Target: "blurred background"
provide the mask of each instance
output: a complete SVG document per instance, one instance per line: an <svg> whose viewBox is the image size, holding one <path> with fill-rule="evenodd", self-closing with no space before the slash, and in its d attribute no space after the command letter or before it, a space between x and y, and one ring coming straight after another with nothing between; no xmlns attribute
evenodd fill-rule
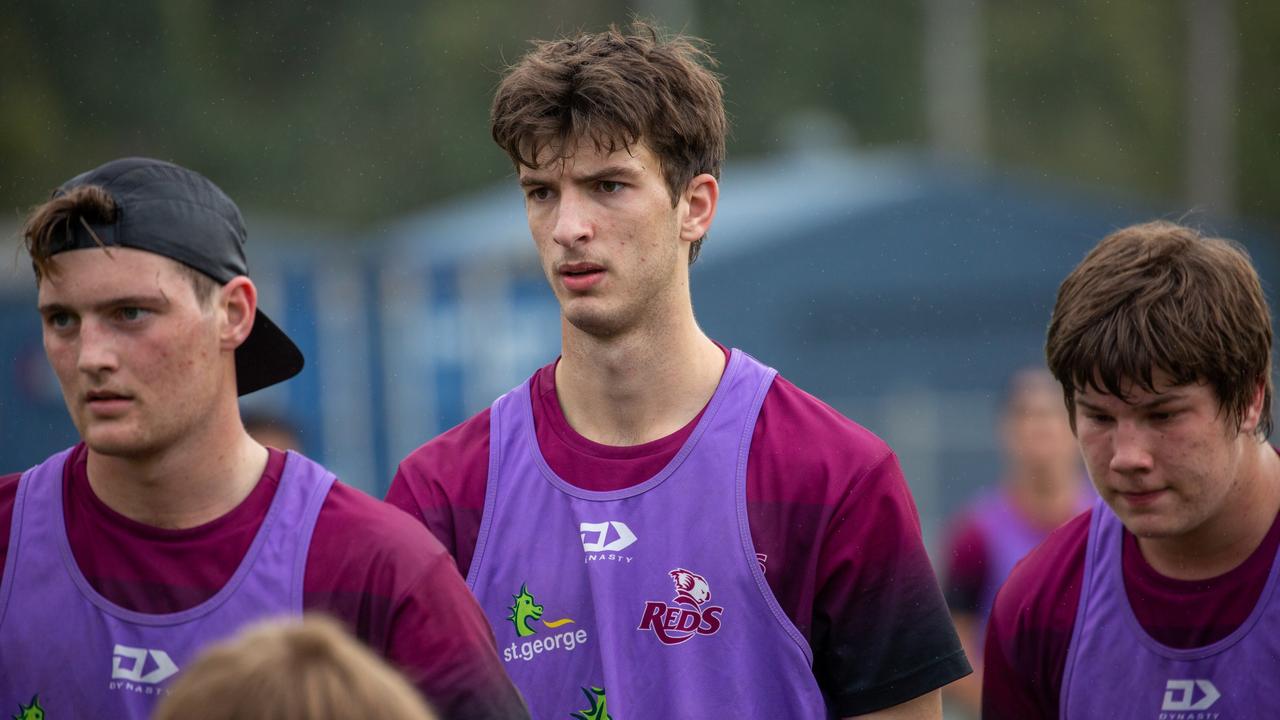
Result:
<svg viewBox="0 0 1280 720"><path fill-rule="evenodd" d="M250 258L264 307L297 341L309 359L301 377L245 399L246 408L293 433L301 447L357 487L382 496L400 457L465 418L555 356L559 343L557 309L536 264L511 166L488 137L487 106L502 67L525 51L528 40L600 28L636 15L704 37L720 63L733 130L719 216L692 275L698 320L719 341L744 348L889 441L900 453L932 546L941 538L944 518L1003 473L996 427L1004 384L1014 369L1041 363L1044 328L1058 282L1095 242L1113 228L1157 217L1184 221L1248 245L1271 293L1277 278L1280 164L1280 3L1242 0L1015 2L1008 0L903 0L898 2L682 0L347 2L13 0L0 17L0 226L13 248L0 266L0 434L0 467L24 468L76 439L42 350L29 263L16 249L20 219L62 180L116 156L141 153L191 166L218 182L243 207L250 231Z"/></svg>

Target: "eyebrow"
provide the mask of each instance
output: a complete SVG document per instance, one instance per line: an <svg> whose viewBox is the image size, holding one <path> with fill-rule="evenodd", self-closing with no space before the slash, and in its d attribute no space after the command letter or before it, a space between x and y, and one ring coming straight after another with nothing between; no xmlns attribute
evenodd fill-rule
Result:
<svg viewBox="0 0 1280 720"><path fill-rule="evenodd" d="M642 175L641 170L625 165L608 165L590 174L573 176L572 181L582 184L588 184L612 178L619 178L632 179ZM521 178L519 183L523 187L551 185L551 180L545 176L529 175Z"/></svg>
<svg viewBox="0 0 1280 720"><path fill-rule="evenodd" d="M143 306L167 306L169 302L168 298L162 294L155 295L137 295L117 297L94 304L90 308L97 311L120 307ZM45 315L57 312L70 312L74 309L63 303L51 302L38 305L37 309L40 314Z"/></svg>
<svg viewBox="0 0 1280 720"><path fill-rule="evenodd" d="M1131 404L1131 407L1148 410L1162 407L1166 405L1176 403L1187 399L1186 395L1177 391L1172 391L1174 394L1166 394L1152 400L1142 403ZM1101 406L1079 398L1078 396L1074 404L1086 410L1105 414L1109 411Z"/></svg>

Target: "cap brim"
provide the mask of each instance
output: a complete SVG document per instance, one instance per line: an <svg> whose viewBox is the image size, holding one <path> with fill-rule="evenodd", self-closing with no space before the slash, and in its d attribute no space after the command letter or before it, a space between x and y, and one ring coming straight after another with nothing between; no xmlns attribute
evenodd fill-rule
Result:
<svg viewBox="0 0 1280 720"><path fill-rule="evenodd" d="M259 309L256 313L253 329L243 344L236 350L235 357L238 395L242 396L291 378L303 370L304 358L300 350L284 332Z"/></svg>

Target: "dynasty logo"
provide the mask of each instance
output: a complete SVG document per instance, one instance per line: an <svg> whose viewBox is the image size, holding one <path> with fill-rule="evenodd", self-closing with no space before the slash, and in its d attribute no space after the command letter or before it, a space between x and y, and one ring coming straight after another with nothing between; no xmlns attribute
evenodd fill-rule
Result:
<svg viewBox="0 0 1280 720"><path fill-rule="evenodd" d="M652 630L663 644L674 645L686 642L695 635L714 635L720 628L724 607L709 604L711 596L709 585L704 577L683 568L679 568L668 572L675 585L676 594L673 605L658 601L647 601L638 630Z"/></svg>

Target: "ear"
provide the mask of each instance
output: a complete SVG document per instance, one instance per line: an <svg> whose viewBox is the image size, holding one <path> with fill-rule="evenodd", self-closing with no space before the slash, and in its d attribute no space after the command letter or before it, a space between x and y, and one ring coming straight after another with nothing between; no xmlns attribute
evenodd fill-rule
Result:
<svg viewBox="0 0 1280 720"><path fill-rule="evenodd" d="M256 314L257 298L256 287L247 276L238 276L222 286L216 299L220 325L219 330L221 346L224 350L233 351L245 341L251 332Z"/></svg>
<svg viewBox="0 0 1280 720"><path fill-rule="evenodd" d="M1251 399L1244 412L1240 426L1240 433L1245 434L1252 434L1256 432L1261 422L1265 395L1265 382L1259 381L1256 385Z"/></svg>
<svg viewBox="0 0 1280 720"><path fill-rule="evenodd" d="M709 230L717 208L719 191L717 181L711 174L703 173L692 178L686 188L681 200L687 209L681 220L680 237L682 241L691 243L704 237Z"/></svg>

